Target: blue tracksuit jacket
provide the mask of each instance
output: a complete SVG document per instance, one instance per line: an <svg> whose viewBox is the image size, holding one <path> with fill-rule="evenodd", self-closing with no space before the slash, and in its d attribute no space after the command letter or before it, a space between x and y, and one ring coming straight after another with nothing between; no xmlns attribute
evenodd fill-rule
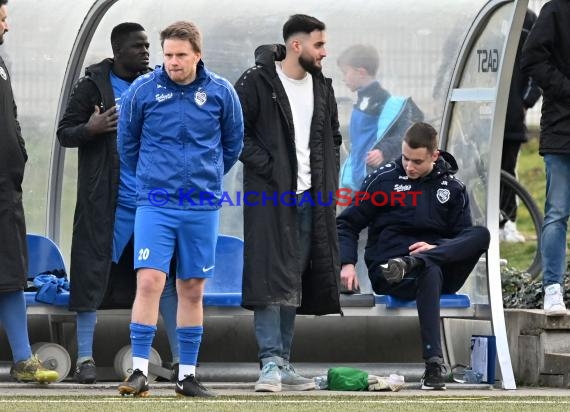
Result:
<svg viewBox="0 0 570 412"><path fill-rule="evenodd" d="M169 78L163 67L158 67L152 72L137 78L123 97L118 129L118 149L124 165L136 173L137 206L149 205L177 209L212 210L220 207L219 201L222 195L222 178L237 161L243 145L243 118L239 100L231 84L225 79L207 70L201 60L198 65L196 78L190 85L178 85Z"/></svg>

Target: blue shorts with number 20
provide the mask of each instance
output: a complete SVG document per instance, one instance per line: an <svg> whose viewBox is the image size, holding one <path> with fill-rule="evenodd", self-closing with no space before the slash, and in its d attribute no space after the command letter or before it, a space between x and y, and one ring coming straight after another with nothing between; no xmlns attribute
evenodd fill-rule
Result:
<svg viewBox="0 0 570 412"><path fill-rule="evenodd" d="M170 262L174 251L176 251L177 263L177 278L183 279L198 278L209 278L213 276L215 265L215 253L219 224L219 210L184 210L160 208L149 206L137 207L135 219L135 248L134 265L135 269L146 268L156 269L168 274Z"/></svg>

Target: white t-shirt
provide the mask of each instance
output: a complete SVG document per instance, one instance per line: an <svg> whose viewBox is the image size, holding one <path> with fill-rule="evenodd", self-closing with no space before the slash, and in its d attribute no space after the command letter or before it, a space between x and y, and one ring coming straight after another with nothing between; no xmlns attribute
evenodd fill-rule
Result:
<svg viewBox="0 0 570 412"><path fill-rule="evenodd" d="M286 92L290 105L292 111L298 169L297 178L297 193L300 193L311 188L310 150L309 143L310 131L314 107L313 82L312 77L308 72L302 80L293 79L286 76L283 72L279 63L276 63L277 72Z"/></svg>

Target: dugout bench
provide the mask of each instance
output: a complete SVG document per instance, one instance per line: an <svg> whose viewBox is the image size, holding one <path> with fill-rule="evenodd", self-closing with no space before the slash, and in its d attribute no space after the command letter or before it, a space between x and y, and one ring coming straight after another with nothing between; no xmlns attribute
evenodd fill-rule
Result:
<svg viewBox="0 0 570 412"><path fill-rule="evenodd" d="M219 235L216 253L216 271L214 277L207 282L203 299L206 316L218 316L251 315L251 312L241 308L241 276L243 268L243 241L236 237ZM50 342L41 342L33 344L33 349L48 367L58 371L62 381L71 371L71 360L67 350L63 345L64 341L63 324L68 323L75 324L75 314L68 311L69 292L62 290L57 295L52 305L36 301L36 291L24 292L29 315L47 315L50 334ZM417 316L415 301L407 301L387 295L359 294L346 295L341 294L341 305L344 316ZM33 281L34 277L45 272L65 271L65 264L60 250L49 238L35 234L27 234L29 256L28 280ZM467 295L463 294L441 296L441 318L476 318L476 312ZM120 377L125 376L130 366L131 349L128 345L117 352L114 362L115 373ZM150 379L154 380L158 376L168 378L170 371L162 366L160 355L153 349L151 353ZM104 312L128 317L130 311L123 309L111 309ZM445 328L442 327L442 342L448 363Z"/></svg>

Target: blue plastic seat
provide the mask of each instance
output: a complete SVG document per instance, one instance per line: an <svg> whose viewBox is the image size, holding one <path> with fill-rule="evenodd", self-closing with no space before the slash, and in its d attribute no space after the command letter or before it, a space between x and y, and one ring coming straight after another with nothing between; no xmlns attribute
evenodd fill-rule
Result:
<svg viewBox="0 0 570 412"><path fill-rule="evenodd" d="M49 271L60 270L65 271L65 265L61 251L55 243L50 239L44 236L36 234L27 234L28 258L28 269L27 276L28 280L33 280L38 274ZM69 292L58 293L54 306L68 306L69 300ZM44 304L35 301L36 292L25 292L25 297L27 305L33 305Z"/></svg>
<svg viewBox="0 0 570 412"><path fill-rule="evenodd" d="M239 307L241 304L242 280L243 262L243 241L237 237L225 235L219 235L216 248L216 260L213 278L207 280L205 288L203 301L205 306Z"/></svg>
<svg viewBox="0 0 570 412"><path fill-rule="evenodd" d="M241 293L243 262L243 241L235 236L219 235L216 250L216 266L213 278L209 279L206 284L204 296L204 306L210 306L239 307L241 303ZM29 257L28 279L32 280L35 276L45 271L62 270L65 266L61 252L55 243L44 236L32 234L27 234ZM69 292L58 293L55 306L68 306L69 300ZM37 305L41 303L35 301L36 292L25 292L27 305Z"/></svg>
<svg viewBox="0 0 570 412"><path fill-rule="evenodd" d="M50 239L41 235L33 234L27 234L28 258L28 271L27 275L30 280L40 273L51 270L65 270L65 264L61 252L56 244Z"/></svg>
<svg viewBox="0 0 570 412"><path fill-rule="evenodd" d="M375 295L375 304L385 304L387 309L410 308L416 308L416 300L405 300L389 295ZM470 300L468 295L462 294L443 294L440 298L440 308L470 308Z"/></svg>

